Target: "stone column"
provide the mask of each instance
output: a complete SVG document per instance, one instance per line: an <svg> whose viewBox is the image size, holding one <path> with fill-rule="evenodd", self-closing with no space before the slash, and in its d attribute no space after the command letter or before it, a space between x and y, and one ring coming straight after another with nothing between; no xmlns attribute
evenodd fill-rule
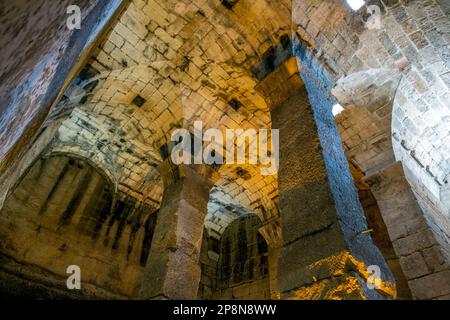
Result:
<svg viewBox="0 0 450 320"><path fill-rule="evenodd" d="M272 300L276 300L280 299L280 292L278 286L278 264L280 248L282 247L281 222L281 219L279 217L269 222L259 229L259 231L265 239L268 246L268 254L269 276L270 292Z"/></svg>
<svg viewBox="0 0 450 320"><path fill-rule="evenodd" d="M372 192L376 198L395 250L406 278L412 294L415 299L421 299L450 298L450 265L449 256L445 249L446 242L437 238L428 224L416 200L410 185L405 176L401 162L397 162L364 179L371 188Z"/></svg>
<svg viewBox="0 0 450 320"><path fill-rule="evenodd" d="M367 227L363 212L348 166L333 116L331 112L331 105L322 105L321 96L312 96L314 104L310 105L307 91L301 80L293 58L271 74L260 84L259 89L267 98L271 107L272 127L280 130L280 167L278 178L283 239L283 244L279 254L278 275L278 282L281 298L294 299L380 299L395 296L394 282L392 275L385 261L367 233ZM369 276L367 268L373 264L380 268L381 286L376 290L368 290L367 283Z"/></svg>
<svg viewBox="0 0 450 320"><path fill-rule="evenodd" d="M145 268L140 297L144 299L196 299L201 275L201 269L199 263L200 252L202 240L204 220L206 216L210 190L217 179L217 174L211 167L203 165L187 166L175 166L166 160L161 166L161 174L163 178L165 188L147 264Z"/></svg>

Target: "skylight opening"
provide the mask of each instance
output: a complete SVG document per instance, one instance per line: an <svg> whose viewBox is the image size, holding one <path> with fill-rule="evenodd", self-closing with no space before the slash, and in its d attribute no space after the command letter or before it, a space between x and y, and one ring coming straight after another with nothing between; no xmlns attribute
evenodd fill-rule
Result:
<svg viewBox="0 0 450 320"><path fill-rule="evenodd" d="M335 104L332 109L333 116L335 117L344 111L344 108L339 104Z"/></svg>
<svg viewBox="0 0 450 320"><path fill-rule="evenodd" d="M366 4L364 0L346 0L348 4L352 9L352 10L357 11L363 7Z"/></svg>

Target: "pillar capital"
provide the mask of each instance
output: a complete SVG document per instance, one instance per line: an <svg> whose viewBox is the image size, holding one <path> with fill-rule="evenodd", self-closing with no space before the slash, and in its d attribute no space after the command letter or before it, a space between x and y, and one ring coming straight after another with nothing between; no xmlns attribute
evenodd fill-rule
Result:
<svg viewBox="0 0 450 320"><path fill-rule="evenodd" d="M297 89L304 85L300 76L296 57L292 57L287 60L271 73L267 76L256 86L256 90L262 94L265 98L266 102L271 109L275 108L293 95Z"/></svg>
<svg viewBox="0 0 450 320"><path fill-rule="evenodd" d="M215 184L219 178L218 172L211 166L205 164L195 165L185 165L183 164L179 165L173 164L170 159L167 159L161 163L158 168L164 184L165 189L166 188L176 183L185 179L203 179L206 184L211 188Z"/></svg>

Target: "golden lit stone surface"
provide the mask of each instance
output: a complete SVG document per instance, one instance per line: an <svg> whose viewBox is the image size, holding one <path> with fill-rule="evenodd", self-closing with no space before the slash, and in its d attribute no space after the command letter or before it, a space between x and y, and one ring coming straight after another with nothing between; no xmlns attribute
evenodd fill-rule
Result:
<svg viewBox="0 0 450 320"><path fill-rule="evenodd" d="M362 290L360 281L355 276L351 275L352 271L356 273L361 277L363 281L368 281L370 275L367 271L367 266L363 263L354 258L348 251L343 253L318 261L308 267L312 270L317 270L321 268L327 268L332 276L331 279L323 279L318 281L315 278L311 285L298 289L291 293L290 300L313 300L324 299L337 300L348 299L363 300L367 299L364 294L364 290ZM392 284L381 281L380 289L376 289L387 297L396 298L396 293L395 288Z"/></svg>

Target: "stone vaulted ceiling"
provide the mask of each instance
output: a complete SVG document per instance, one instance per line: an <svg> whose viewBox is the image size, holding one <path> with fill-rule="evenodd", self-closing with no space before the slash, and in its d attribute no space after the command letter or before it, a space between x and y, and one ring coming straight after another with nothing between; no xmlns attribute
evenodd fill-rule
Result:
<svg viewBox="0 0 450 320"><path fill-rule="evenodd" d="M156 166L162 160L160 150L170 140L172 131L176 128L192 129L193 121L202 121L204 128L232 129L271 128L270 114L265 99L254 89L258 82L251 69L264 58L270 48L278 46L282 36L290 35L291 1L252 1L244 0L231 2L211 0L185 1L139 0L131 2L89 61L93 71L74 89L68 95L69 99L64 102L77 107L58 132L59 142L54 144L52 151L82 154L107 167L118 184L119 189L153 204L160 202L163 188ZM277 196L276 176L262 176L256 166L223 166L220 170L220 178L211 196L225 203L235 203L252 210L265 219L277 214L276 206L273 201ZM230 101L237 101L239 106L233 105Z"/></svg>

